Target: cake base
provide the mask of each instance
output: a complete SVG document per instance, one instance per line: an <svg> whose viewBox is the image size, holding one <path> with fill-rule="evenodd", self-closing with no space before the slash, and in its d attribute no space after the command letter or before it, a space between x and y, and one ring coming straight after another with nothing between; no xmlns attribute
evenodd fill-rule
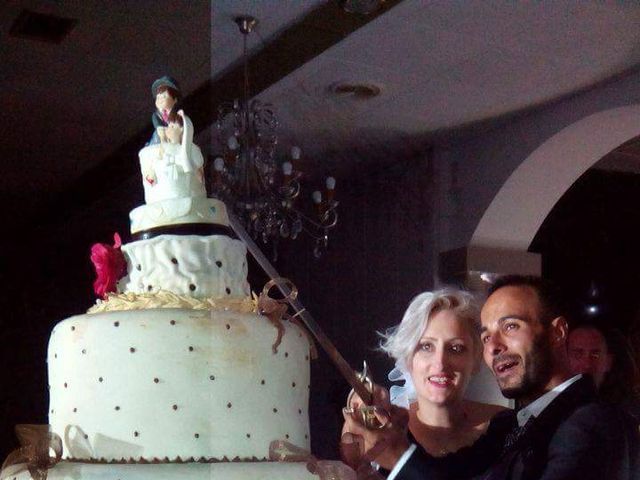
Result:
<svg viewBox="0 0 640 480"><path fill-rule="evenodd" d="M207 479L234 480L319 480L318 476L309 472L305 463L269 462L209 463L159 464L124 464L120 465L106 464L96 464L62 461L48 471L47 480L54 480L203 480ZM24 465L16 465L6 469L1 480L29 480L33 478ZM17 474L11 473L21 471Z"/></svg>

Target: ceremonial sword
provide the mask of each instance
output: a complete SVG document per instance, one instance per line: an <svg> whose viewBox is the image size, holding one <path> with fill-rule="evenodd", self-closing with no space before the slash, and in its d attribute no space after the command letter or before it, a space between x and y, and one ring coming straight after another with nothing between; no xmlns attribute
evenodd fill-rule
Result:
<svg viewBox="0 0 640 480"><path fill-rule="evenodd" d="M228 211L230 225L239 238L244 241L252 255L263 269L275 283L282 294L295 311L295 315L300 318L304 325L317 341L341 374L366 405L373 405L372 392L367 389L364 380L360 379L318 324L297 298L290 295L291 290L286 283L276 281L280 276L275 268L250 236L241 223L232 213Z"/></svg>

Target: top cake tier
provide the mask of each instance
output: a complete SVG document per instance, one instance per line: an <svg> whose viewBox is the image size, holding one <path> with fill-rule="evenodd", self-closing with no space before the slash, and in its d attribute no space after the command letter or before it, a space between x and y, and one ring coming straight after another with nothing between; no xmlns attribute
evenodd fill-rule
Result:
<svg viewBox="0 0 640 480"><path fill-rule="evenodd" d="M183 224L216 224L228 228L228 219L224 205L218 200L207 198L203 172L204 159L198 146L193 143L193 125L188 116L181 112L183 122L181 143L164 142L148 145L139 152L140 165L146 204L138 207L130 212L131 231L134 235L144 231L165 227L172 227Z"/></svg>

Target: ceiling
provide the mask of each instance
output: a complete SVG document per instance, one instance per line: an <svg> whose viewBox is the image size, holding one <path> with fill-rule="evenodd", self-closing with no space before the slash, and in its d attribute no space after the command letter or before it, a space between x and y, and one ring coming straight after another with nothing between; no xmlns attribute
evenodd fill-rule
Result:
<svg viewBox="0 0 640 480"><path fill-rule="evenodd" d="M195 112L206 98L240 94L238 78L241 38L232 18L246 12L259 18L259 26L249 39L253 80L262 100L274 103L280 119L281 145L300 144L310 169L329 169L391 161L423 151L436 134L528 109L602 83L638 66L640 59L640 5L636 2L501 2L495 1L437 2L388 0L379 11L367 17L345 13L334 0L283 0L264 2L242 0L185 1L171 0L104 2L95 0L41 1L16 0L0 4L0 99L5 125L0 134L3 173L0 177L3 222L23 226L64 194L85 181L90 172L94 179L83 202L105 193L98 187L121 164L136 165L135 151L121 149L124 144L140 149L149 133L153 104L149 88L154 79L168 72L177 78L201 130L196 141L207 151L211 150L212 107ZM10 31L23 9L77 20L74 27L61 43L54 44L12 35ZM380 90L380 95L366 97L336 92L336 84L366 84ZM638 147L631 153L637 160Z"/></svg>
<svg viewBox="0 0 640 480"><path fill-rule="evenodd" d="M312 154L328 151L342 161L350 161L352 147L373 155L384 144L396 146L399 140L412 143L433 133L510 113L548 102L598 83L637 65L640 59L640 34L635 26L640 18L640 5L610 6L594 2L440 2L404 1L267 90L262 96L280 106L282 123L286 130ZM337 81L372 83L381 87L382 95L366 101L327 94L327 87Z"/></svg>

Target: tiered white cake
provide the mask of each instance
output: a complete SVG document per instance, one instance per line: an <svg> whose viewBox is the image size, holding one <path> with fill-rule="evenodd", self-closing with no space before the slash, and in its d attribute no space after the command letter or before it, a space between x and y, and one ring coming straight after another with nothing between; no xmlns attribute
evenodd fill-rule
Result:
<svg viewBox="0 0 640 480"><path fill-rule="evenodd" d="M276 480L319 478L309 473L304 463L269 462L269 442L283 439L308 451L309 340L297 326L284 321L285 332L276 354L271 350L278 332L267 318L256 314L247 283L246 248L242 242L231 237L224 204L206 197L202 177L202 155L191 141L192 125L186 115L182 145L158 144L145 147L140 153L146 204L131 211L133 242L121 247L127 263L127 274L119 283L119 292L92 308L88 314L71 317L57 324L51 336L48 354L50 401L49 419L53 430L63 439L63 460L49 471L49 479L201 479ZM19 479L31 477L26 471L14 476Z"/></svg>

